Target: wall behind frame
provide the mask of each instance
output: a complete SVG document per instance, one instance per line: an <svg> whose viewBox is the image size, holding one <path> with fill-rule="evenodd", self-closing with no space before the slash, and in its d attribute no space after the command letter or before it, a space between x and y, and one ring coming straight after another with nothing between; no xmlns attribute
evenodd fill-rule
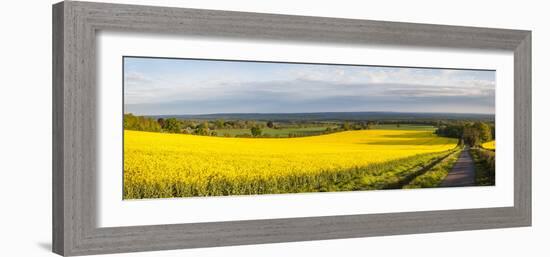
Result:
<svg viewBox="0 0 550 257"><path fill-rule="evenodd" d="M371 2L344 0L339 1L289 0L268 1L238 0L227 1L219 0L137 0L115 1L107 2L119 3L150 4L196 8L366 19L533 30L533 228L519 228L352 239L199 249L122 254L112 256L232 256L239 257L266 256L306 256L331 257L343 254L366 254L388 256L465 256L469 255L502 256L548 256L550 251L544 243L550 231L550 206L544 196L550 195L550 187L546 186L550 178L545 153L550 142L546 128L550 126L545 110L550 109L550 88L550 79L546 71L550 65L550 28L545 23L547 16L544 1L515 1L511 4L496 0L478 1L467 0L442 3L435 0L421 1L392 0ZM0 252L0 256L56 256L50 252L51 244L51 25L51 5L57 1L28 0L24 1L11 1L4 4L0 16L2 36L0 51L1 62L0 91L0 158L2 210L0 214L0 237L3 243Z"/></svg>

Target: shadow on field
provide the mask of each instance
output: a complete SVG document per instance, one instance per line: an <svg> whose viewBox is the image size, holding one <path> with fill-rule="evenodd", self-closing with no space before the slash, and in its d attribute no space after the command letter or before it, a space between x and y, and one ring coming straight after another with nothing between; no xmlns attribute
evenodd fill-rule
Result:
<svg viewBox="0 0 550 257"><path fill-rule="evenodd" d="M416 132L416 131L413 133L409 133L390 135L381 135L378 137L385 138L426 138L426 134L427 135L426 131L422 131Z"/></svg>
<svg viewBox="0 0 550 257"><path fill-rule="evenodd" d="M445 144L441 142L441 141L433 139L425 139L427 138L419 139L414 138L412 139L390 140L384 140L374 141L361 143L359 144L372 145L393 145L412 146L432 146Z"/></svg>

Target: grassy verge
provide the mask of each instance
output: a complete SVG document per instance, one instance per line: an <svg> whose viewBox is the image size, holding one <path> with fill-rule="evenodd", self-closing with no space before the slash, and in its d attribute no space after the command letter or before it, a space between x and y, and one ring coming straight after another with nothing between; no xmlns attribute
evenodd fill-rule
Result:
<svg viewBox="0 0 550 257"><path fill-rule="evenodd" d="M426 188L437 187L445 178L451 170L458 159L462 151L462 148L456 148L456 150L441 161L435 165L423 174L418 176L407 185L402 188Z"/></svg>
<svg viewBox="0 0 550 257"><path fill-rule="evenodd" d="M383 164L384 168L368 171L363 173L356 179L342 183L338 183L338 190L334 191L351 190L366 190L389 189L398 189L408 184L418 176L422 174L427 170L431 169L435 165L456 151L456 149L435 153L419 155Z"/></svg>
<svg viewBox="0 0 550 257"><path fill-rule="evenodd" d="M471 148L470 153L475 162L476 178L476 185L481 186L490 186L495 185L495 151L488 150L481 148Z"/></svg>

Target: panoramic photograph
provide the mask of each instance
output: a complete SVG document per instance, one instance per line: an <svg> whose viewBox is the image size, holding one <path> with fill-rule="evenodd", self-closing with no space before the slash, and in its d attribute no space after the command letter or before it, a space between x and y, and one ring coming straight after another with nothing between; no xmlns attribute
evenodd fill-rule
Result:
<svg viewBox="0 0 550 257"><path fill-rule="evenodd" d="M142 57L123 57L123 198L127 200L165 198L301 193L432 188L495 186L495 71L458 69L248 61Z"/></svg>

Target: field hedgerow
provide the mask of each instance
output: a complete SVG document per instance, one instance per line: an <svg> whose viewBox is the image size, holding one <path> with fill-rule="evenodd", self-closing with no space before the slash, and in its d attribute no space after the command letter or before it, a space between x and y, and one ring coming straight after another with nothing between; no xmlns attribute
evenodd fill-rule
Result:
<svg viewBox="0 0 550 257"><path fill-rule="evenodd" d="M454 149L457 143L456 139L438 137L429 131L391 130L359 130L316 136L296 138L232 138L130 131L124 131L124 199L161 198L197 196L266 194L374 189L391 187L392 183L406 176L407 172L436 159Z"/></svg>
<svg viewBox="0 0 550 257"><path fill-rule="evenodd" d="M488 150L481 148L471 148L470 152L475 163L476 179L476 185L483 186L490 186L495 185L495 151Z"/></svg>

